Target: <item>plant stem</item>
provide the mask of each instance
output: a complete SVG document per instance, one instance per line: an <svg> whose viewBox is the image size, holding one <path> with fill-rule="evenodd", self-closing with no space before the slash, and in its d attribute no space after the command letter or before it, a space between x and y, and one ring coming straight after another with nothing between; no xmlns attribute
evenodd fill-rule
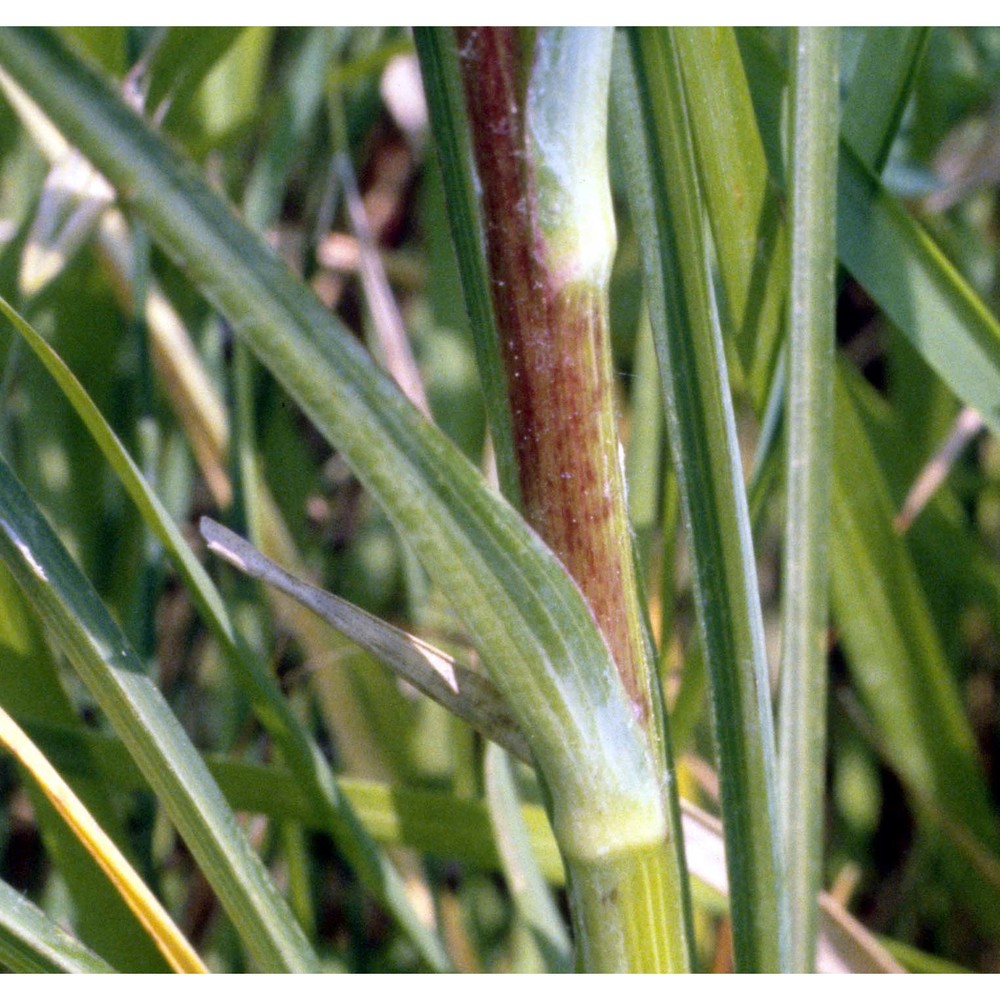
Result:
<svg viewBox="0 0 1000 1000"><path fill-rule="evenodd" d="M679 889L666 845L654 843L597 859L584 861L565 857L567 883L577 943L577 966L580 971L598 972L664 973L690 971L686 937L678 932L677 896Z"/></svg>
<svg viewBox="0 0 1000 1000"><path fill-rule="evenodd" d="M460 452L411 405L336 319L236 217L203 180L121 103L108 85L49 32L0 32L0 60L60 129L65 130L146 221L153 239L172 254L290 393L325 437L338 448L377 503L384 507L463 622L530 745L550 796L552 822L565 855L581 864L658 844L676 893L664 895L678 942L686 942L676 809L666 803L667 780L655 747L648 746L607 647L579 590L551 552L507 503L499 498Z"/></svg>
<svg viewBox="0 0 1000 1000"><path fill-rule="evenodd" d="M480 212L478 178L473 160L469 122L466 112L463 82L453 30L445 27L415 27L414 34L437 156L448 201L448 220L472 332L501 492L516 507L520 507L520 489L510 407L500 350L501 339L494 310L483 220Z"/></svg>
<svg viewBox="0 0 1000 1000"><path fill-rule="evenodd" d="M784 864L789 890L791 963L795 972L814 970L818 920L817 899L822 877L822 824L825 781L828 587L828 543L830 527L836 235L836 175L838 139L838 29L800 28L793 33L795 51L790 152L791 202L791 279L789 303L788 428L786 471L788 511L785 536L783 581L779 796Z"/></svg>
<svg viewBox="0 0 1000 1000"><path fill-rule="evenodd" d="M614 407L607 288L616 244L607 173L606 128L612 33L607 30L470 28L455 32L473 156L478 176L491 297L511 414L520 495L524 516L559 557L584 594L612 654L632 714L639 721L658 767L665 770L667 757L661 694L639 604ZM688 968L685 891L680 838L672 834L665 843L645 843L622 855L579 858L567 853L581 962L587 970ZM632 907L658 914L652 923L634 917ZM665 794L664 814L675 815Z"/></svg>
<svg viewBox="0 0 1000 1000"><path fill-rule="evenodd" d="M642 653L613 406L606 284L615 247L614 225L606 176L601 78L609 73L610 37L604 32L538 32L534 39L515 30L465 29L458 32L465 91L482 194L493 301L501 337L501 349L512 412L522 505L526 518L554 550L583 591L605 636L637 714L645 719L652 710ZM559 78L559 101L546 87ZM526 67L532 58L531 77L525 80ZM575 64L576 80L565 76ZM560 137L575 134L573 144ZM580 137L581 128L596 134Z"/></svg>

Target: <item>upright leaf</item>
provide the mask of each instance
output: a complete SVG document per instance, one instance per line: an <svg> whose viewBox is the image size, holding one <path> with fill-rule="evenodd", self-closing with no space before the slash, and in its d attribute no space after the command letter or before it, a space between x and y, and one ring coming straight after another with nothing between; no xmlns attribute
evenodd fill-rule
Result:
<svg viewBox="0 0 1000 1000"><path fill-rule="evenodd" d="M713 311L703 234L703 213L683 86L672 35L667 31L641 29L629 32L630 75L623 59L615 93L622 140L627 142L631 207L646 251L644 265L671 443L691 550L698 619L710 674L732 899L735 959L741 971L779 971L786 965L786 913L778 860L774 734L755 565L732 406L720 333Z"/></svg>
<svg viewBox="0 0 1000 1000"><path fill-rule="evenodd" d="M792 31L794 55L790 149L790 219L791 267L789 297L788 404L786 465L787 507L783 565L779 781L783 853L790 902L792 966L798 972L814 971L818 915L815 901L822 884L826 759L828 571L832 458L832 385L835 333L835 210L838 133L838 30L834 28L799 28Z"/></svg>

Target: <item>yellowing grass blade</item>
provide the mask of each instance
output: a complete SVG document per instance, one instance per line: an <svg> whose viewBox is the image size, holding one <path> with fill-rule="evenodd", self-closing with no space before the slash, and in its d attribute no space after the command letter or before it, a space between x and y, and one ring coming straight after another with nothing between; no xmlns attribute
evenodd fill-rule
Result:
<svg viewBox="0 0 1000 1000"><path fill-rule="evenodd" d="M148 888L86 808L41 752L8 714L0 707L0 741L34 777L51 803L100 866L140 922L144 926L171 967L179 973L204 973L208 971L192 947Z"/></svg>
<svg viewBox="0 0 1000 1000"><path fill-rule="evenodd" d="M25 297L38 293L61 272L66 264L90 237L102 212L113 203L115 195L107 181L75 150L69 150L51 169L44 186L21 262L18 287Z"/></svg>

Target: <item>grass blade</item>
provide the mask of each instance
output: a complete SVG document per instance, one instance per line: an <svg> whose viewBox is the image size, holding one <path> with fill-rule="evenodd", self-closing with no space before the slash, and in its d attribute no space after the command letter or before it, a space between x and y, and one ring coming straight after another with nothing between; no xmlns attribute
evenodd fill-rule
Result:
<svg viewBox="0 0 1000 1000"><path fill-rule="evenodd" d="M142 769L214 888L249 950L262 969L307 970L315 968L315 957L206 769L203 763L118 627L7 465L0 459L0 556L49 628Z"/></svg>
<svg viewBox="0 0 1000 1000"><path fill-rule="evenodd" d="M64 880L74 908L73 932L88 946L122 972L167 971L161 956L94 862L51 807L35 782L24 783L46 851ZM62 685L58 663L28 602L6 568L0 565L0 663L0 702L16 719L29 718L55 725L79 729L82 725L74 707ZM80 749L81 776L73 782L73 788L108 833L118 842L124 843L125 829L107 785L87 778L88 750Z"/></svg>
<svg viewBox="0 0 1000 1000"><path fill-rule="evenodd" d="M29 973L83 973L106 974L116 971L102 959L52 921L41 911L5 882L0 881L0 965L12 972Z"/></svg>
<svg viewBox="0 0 1000 1000"><path fill-rule="evenodd" d="M831 572L835 614L857 685L898 772L923 803L938 801L938 809L958 809L953 821L976 831L989 843L990 818L983 806L982 784L968 750L972 740L951 682L942 649L905 546L891 533L892 510L884 482L877 471L871 448L851 401L842 365L836 368L836 446L834 465L834 528L831 538ZM847 108L857 115L864 108L872 121L890 129L898 114L879 110L879 102L904 102L905 90L886 79L888 67L883 65L883 86ZM723 62L699 67L716 74L703 87L708 90L747 81L736 68ZM755 85L755 99L774 98L773 78L753 78L754 61L742 35L747 68ZM740 244L734 241L716 245L721 270L733 267ZM735 179L752 193L768 183L767 178L747 171ZM758 121L774 123L778 105L765 102L758 110ZM913 67L904 61L894 65L891 79L910 79ZM971 789L964 807L955 787L956 780ZM711 139L715 142L733 141L733 134L719 128ZM955 333L956 312L944 321L957 341L969 336ZM949 784L950 807L935 798ZM919 49L903 46L911 60L919 56ZM711 117L699 116L694 120L701 126L713 123ZM843 207L843 170L837 201ZM860 127L845 119L841 131ZM883 251L889 257L900 249L895 244ZM846 143L841 142L841 158L848 156ZM884 135L872 144L881 149ZM898 581L889 589L886 580Z"/></svg>
<svg viewBox="0 0 1000 1000"><path fill-rule="evenodd" d="M403 679L524 761L530 762L530 752L508 709L494 687L485 677L419 638L394 627L344 600L295 578L239 536L208 518L202 518L201 532L211 550L245 573L280 590L321 617L340 632L386 664Z"/></svg>
<svg viewBox="0 0 1000 1000"><path fill-rule="evenodd" d="M236 41L243 28L228 26L200 26L196 27L173 27L167 30L165 37L160 41L148 63L149 89L146 95L146 105L169 125L174 117L190 112L190 100L206 76Z"/></svg>
<svg viewBox="0 0 1000 1000"><path fill-rule="evenodd" d="M251 227L259 230L272 224L279 210L296 154L322 108L328 67L334 54L343 46L343 29L324 27L305 34L288 68L287 75L276 97L274 112L275 127L270 133L267 143L257 156L248 178L243 203L244 215Z"/></svg>
<svg viewBox="0 0 1000 1000"><path fill-rule="evenodd" d="M527 924L548 972L569 972L572 966L572 946L561 916L542 876L532 851L528 829L524 821L510 760L499 746L489 746L486 753L485 768L487 802L496 845L508 886L517 907Z"/></svg>
<svg viewBox="0 0 1000 1000"><path fill-rule="evenodd" d="M440 792L387 785L348 778L343 780L343 790L373 836L387 844L405 844L437 857L456 859L484 871L500 871L503 865L493 839L489 812L483 801L457 798ZM286 769L241 762L212 755L205 762L235 808L302 823L312 829L323 829L323 814ZM873 937L825 893L821 898L821 937L818 971L893 972L901 971ZM79 768L84 748L98 765L101 776L124 789L144 788L145 781L116 739L90 733L84 737L60 727L28 725L30 732L60 769L72 774ZM691 874L700 887L718 897L728 893L724 843L720 821L687 802L682 802L684 833ZM520 807L531 850L545 879L555 886L565 885L565 874L551 828L541 806L525 804Z"/></svg>
<svg viewBox="0 0 1000 1000"><path fill-rule="evenodd" d="M322 754L298 721L266 667L238 638L213 585L127 454L64 365L19 317L9 316L74 404L146 519L161 538L263 724L283 750L288 761L328 811L328 828L361 879L407 931L430 967L443 972L449 965L440 943L414 911L399 875L352 815ZM226 508L233 496L223 466L229 425L176 313L158 288L150 290L146 312L164 381L217 503ZM284 132L261 155L267 184L257 186L257 196L249 198L248 214L262 224L274 209L273 201L280 198L279 180L309 119L309 94L300 92L303 73L311 80L310 66L328 50L333 39L325 36L300 52L299 69L288 84L301 106L293 133ZM122 276L128 271L131 241L120 213L108 212L100 224L100 246L118 277L115 289L128 299L127 282ZM80 153L69 150L60 135L50 136L51 124L9 78L3 77L4 86L18 98L18 110L31 134L45 139L45 148L63 157ZM266 539L288 559L290 538L266 489L261 499ZM302 621L292 612L292 625L315 661L317 648L326 655L328 644L314 630L295 627ZM359 738L359 727L337 726L338 736L347 739L354 754L370 757L369 741ZM243 500L255 498L260 491L260 480L251 475L242 492ZM338 722L354 708L352 697L337 697ZM242 472L249 463L244 433L238 436ZM234 362L244 375L248 360L237 343ZM245 432L249 410L245 406L236 427ZM326 688L329 673L318 682ZM237 406L245 394L237 391ZM237 378L238 390L247 380Z"/></svg>
<svg viewBox="0 0 1000 1000"><path fill-rule="evenodd" d="M841 134L862 161L878 175L882 173L913 88L918 67L927 47L930 31L928 27L874 27L867 29L864 43L853 74L849 93L843 109Z"/></svg>
<svg viewBox="0 0 1000 1000"><path fill-rule="evenodd" d="M839 159L837 214L838 259L962 402L978 410L991 430L1000 430L1000 324L923 228L883 186L872 168L842 135ZM751 32L739 34L765 147L773 145L780 117L780 88L776 86L784 70ZM863 103L874 100L866 91L848 107L843 126L849 136L872 134L864 143L863 156L883 151L890 130L898 121L905 92L901 84L877 87L873 93L885 101L884 112L868 112L870 125L859 124ZM899 62L892 79L913 77L912 62ZM903 55L914 61L920 54L920 46L903 47Z"/></svg>
<svg viewBox="0 0 1000 1000"><path fill-rule="evenodd" d="M0 707L0 741L35 778L52 804L92 855L154 941L175 972L200 973L208 971L184 936L126 859L50 763L9 715Z"/></svg>
<svg viewBox="0 0 1000 1000"><path fill-rule="evenodd" d="M663 408L655 350L647 309L643 306L635 343L633 382L631 398L630 430L625 459L625 468L630 521L636 536L637 561L641 572L648 572L651 542L661 518L662 494L671 487L664 485L665 442ZM670 630L662 629L665 636Z"/></svg>
<svg viewBox="0 0 1000 1000"><path fill-rule="evenodd" d="M720 278L724 294L721 308L724 336L731 336L735 341L754 403L762 408L773 378L779 351L787 286L788 239L777 186L769 181L767 163L735 37L731 28L678 27L675 34L686 89L700 178L709 221L720 262Z"/></svg>
<svg viewBox="0 0 1000 1000"><path fill-rule="evenodd" d="M512 417L500 349L500 336L493 304L484 226L479 211L477 191L478 183L463 92L462 79L452 30L444 27L417 27L414 33L437 155L449 208L448 214L467 312L470 318L501 490L515 506L519 506L520 488L515 452Z"/></svg>
<svg viewBox="0 0 1000 1000"><path fill-rule="evenodd" d="M792 969L810 973L814 967L818 916L815 902L822 883L826 759L828 568L832 450L832 385L835 333L835 204L838 134L838 32L836 28L793 28L795 59L792 100L790 236L791 244L786 471L787 509L783 564L779 787L784 865L788 880Z"/></svg>
<svg viewBox="0 0 1000 1000"><path fill-rule="evenodd" d="M894 511L887 486L861 420L849 380L842 369L835 385L833 528L831 547L832 605L851 667L853 679L875 723L880 742L893 767L916 797L980 843L980 850L996 851L998 828L976 757L975 742L906 543L891 529ZM970 891L986 892L989 882L978 875L965 882ZM995 900L984 908L984 913L996 912Z"/></svg>
<svg viewBox="0 0 1000 1000"><path fill-rule="evenodd" d="M662 31L637 29L629 35L633 78L620 77L615 95L622 139L627 142L633 214L646 250L645 271L671 442L692 554L698 616L710 673L730 874L737 969L743 971L779 971L786 963L785 906L778 865L774 737L756 573L732 407L720 335L713 313L702 227L702 211L682 83L671 34Z"/></svg>
<svg viewBox="0 0 1000 1000"><path fill-rule="evenodd" d="M845 142L842 146L838 201L838 252L840 260L961 401L978 410L991 430L1000 433L1000 324L925 231L887 191Z"/></svg>
<svg viewBox="0 0 1000 1000"><path fill-rule="evenodd" d="M13 325L49 371L87 427L146 522L172 558L202 616L214 634L259 717L285 753L286 759L327 811L329 829L366 884L399 920L432 968L442 971L449 967L440 943L411 909L402 883L389 862L368 838L337 789L336 780L315 743L300 724L273 677L240 637L214 585L142 474L75 377L39 334L0 297L0 311ZM524 752L522 741L516 745Z"/></svg>

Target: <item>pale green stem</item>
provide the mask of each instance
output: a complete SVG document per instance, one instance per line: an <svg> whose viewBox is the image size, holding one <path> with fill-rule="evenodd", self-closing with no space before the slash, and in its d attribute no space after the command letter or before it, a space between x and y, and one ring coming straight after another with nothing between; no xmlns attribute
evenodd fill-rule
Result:
<svg viewBox="0 0 1000 1000"><path fill-rule="evenodd" d="M787 507L783 577L779 795L784 864L789 891L791 959L794 972L814 970L818 921L817 899L822 877L822 834L826 739L828 564L832 447L832 399L835 309L836 197L838 130L838 29L804 28L796 30L790 151L791 201L791 282L789 308Z"/></svg>

